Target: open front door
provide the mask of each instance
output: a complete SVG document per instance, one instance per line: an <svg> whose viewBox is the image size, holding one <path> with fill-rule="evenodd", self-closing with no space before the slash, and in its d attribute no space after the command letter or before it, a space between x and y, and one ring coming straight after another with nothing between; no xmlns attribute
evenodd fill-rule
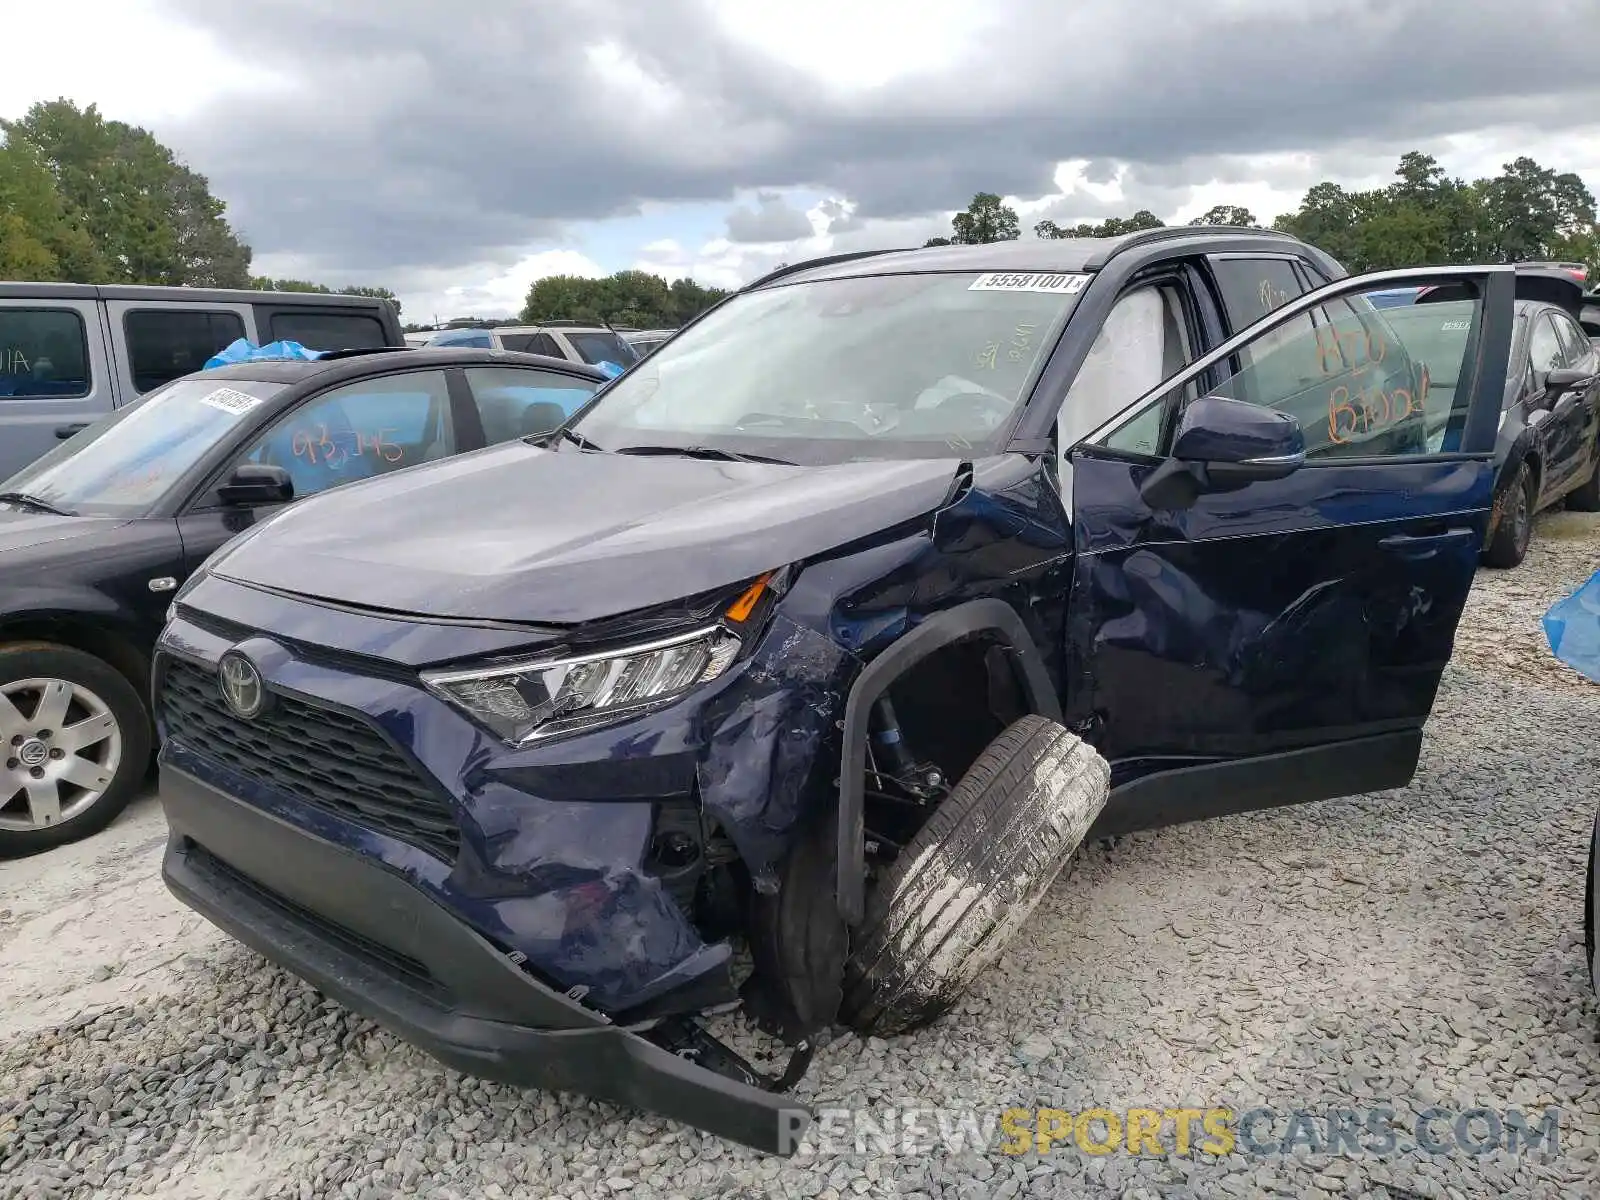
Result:
<svg viewBox="0 0 1600 1200"><path fill-rule="evenodd" d="M1291 302L1200 359L1087 437L1069 455L1076 557L1067 640L1067 719L1090 734L1113 765L1116 792L1101 831L1201 817L1218 812L1403 786L1414 773L1422 735L1477 566L1490 505L1492 452L1512 339L1514 275L1508 266L1387 272L1342 280ZM1372 305L1369 293L1423 284L1449 289L1420 323Z"/></svg>

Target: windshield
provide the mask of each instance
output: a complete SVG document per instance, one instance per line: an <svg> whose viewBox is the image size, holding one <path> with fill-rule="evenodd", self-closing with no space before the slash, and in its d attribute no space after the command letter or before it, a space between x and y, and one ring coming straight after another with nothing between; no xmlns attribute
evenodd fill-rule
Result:
<svg viewBox="0 0 1600 1200"><path fill-rule="evenodd" d="M608 361L625 368L638 360L638 354L617 335L611 332L584 332L564 331L568 340L586 364L595 365Z"/></svg>
<svg viewBox="0 0 1600 1200"><path fill-rule="evenodd" d="M217 442L234 431L250 408L281 391L283 384L232 379L225 381L200 377L179 379L90 426L0 485L0 492L22 493L66 512L87 515L136 516L148 513L183 475L198 463Z"/></svg>
<svg viewBox="0 0 1600 1200"><path fill-rule="evenodd" d="M583 437L606 451L644 444L711 447L815 464L870 458L942 457L999 451L998 438L1024 400L1087 276L963 273L888 275L785 284L735 297L671 340L604 391L575 424Z"/></svg>

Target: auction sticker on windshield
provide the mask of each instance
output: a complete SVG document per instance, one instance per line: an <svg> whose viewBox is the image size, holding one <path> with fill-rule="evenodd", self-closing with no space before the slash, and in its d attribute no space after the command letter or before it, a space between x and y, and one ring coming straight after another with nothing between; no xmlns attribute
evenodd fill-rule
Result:
<svg viewBox="0 0 1600 1200"><path fill-rule="evenodd" d="M249 412L260 404L262 400L234 389L221 387L200 398L199 402L232 415L239 416Z"/></svg>
<svg viewBox="0 0 1600 1200"><path fill-rule="evenodd" d="M1075 294L1083 289L1090 277L1086 274L1030 273L1014 273L989 273L981 276L971 284L968 290L1005 290L1068 294Z"/></svg>

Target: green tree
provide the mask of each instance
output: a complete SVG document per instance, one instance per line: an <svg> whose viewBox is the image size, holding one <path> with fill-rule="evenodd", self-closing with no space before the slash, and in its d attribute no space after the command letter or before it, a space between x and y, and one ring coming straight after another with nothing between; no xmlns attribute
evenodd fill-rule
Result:
<svg viewBox="0 0 1600 1200"><path fill-rule="evenodd" d="M1236 205L1216 205L1200 216L1188 222L1192 226L1258 227L1257 219L1247 208Z"/></svg>
<svg viewBox="0 0 1600 1200"><path fill-rule="evenodd" d="M0 123L8 141L20 140L32 146L52 175L69 210L80 217L102 260L95 281L229 287L248 287L251 252L226 223L224 203L212 195L206 178L188 169L147 130L103 118L94 104L83 110L63 99L34 104L20 120Z"/></svg>
<svg viewBox="0 0 1600 1200"><path fill-rule="evenodd" d="M1526 156L1505 165L1500 176L1478 183L1484 238L1489 254L1499 262L1580 259L1587 261L1596 252L1596 199L1578 175L1548 170Z"/></svg>
<svg viewBox="0 0 1600 1200"><path fill-rule="evenodd" d="M72 211L61 195L52 176L30 144L20 139L10 138L0 143L0 278L39 281L86 281L98 278L103 269L98 252L79 215Z"/></svg>
<svg viewBox="0 0 1600 1200"><path fill-rule="evenodd" d="M560 275L541 278L531 286L520 319L528 323L552 320L573 320L594 323L612 323L647 328L680 326L725 297L727 292L682 278L670 282L649 272L626 270L604 278Z"/></svg>
<svg viewBox="0 0 1600 1200"><path fill-rule="evenodd" d="M954 244L984 244L1017 239L1020 235L1019 219L1015 210L1003 203L1000 196L990 193L978 193L973 198L967 210L956 214L952 219L953 234L951 240Z"/></svg>
<svg viewBox="0 0 1600 1200"><path fill-rule="evenodd" d="M1068 227L1063 227L1048 219L1037 223L1034 228L1036 236L1046 239L1073 238L1093 238L1119 236L1148 229L1162 228L1165 224L1149 210L1138 210L1129 218L1111 217L1099 223L1081 223Z"/></svg>

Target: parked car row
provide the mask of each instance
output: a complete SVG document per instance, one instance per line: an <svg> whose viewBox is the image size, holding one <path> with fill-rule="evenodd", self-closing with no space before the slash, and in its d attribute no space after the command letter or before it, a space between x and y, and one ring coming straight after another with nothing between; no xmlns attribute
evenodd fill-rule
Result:
<svg viewBox="0 0 1600 1200"><path fill-rule="evenodd" d="M1538 326L1572 310L1545 273L1484 265L1349 275L1318 249L1272 231L1174 227L1103 239L1014 242L837 256L781 268L716 305L618 376L557 359L442 348L225 367L170 384L174 417L146 416L154 447L116 461L140 408L7 484L0 500L47 579L56 543L100 536L98 559L161 538L184 562L95 579L81 558L61 575L96 614L170 605L112 652L36 615L0 657L0 813L39 844L88 830L153 715L170 836L162 871L175 896L245 943L460 1070L638 1105L769 1152L793 1153L806 1113L787 1092L830 1025L888 1037L935 1021L1004 949L1084 838L1240 810L1400 787L1408 783L1486 538L1505 520L1507 463L1552 450L1561 400L1584 417L1563 480L1595 464L1600 383L1529 355L1544 407L1506 415ZM708 1032L702 1018L736 1004L793 1048L782 1074L760 1072ZM178 453L160 489L168 446L224 422L202 457ZM34 600L0 575L0 613ZM734 945L747 946L754 972L735 975Z"/></svg>
<svg viewBox="0 0 1600 1200"><path fill-rule="evenodd" d="M288 339L318 350L404 346L395 307L383 299L361 296L144 287L0 282L0 480L5 478L91 422L131 403L139 396L202 367L212 355L240 337L259 344Z"/></svg>
<svg viewBox="0 0 1600 1200"><path fill-rule="evenodd" d="M544 435L559 427L608 378L603 371L561 360L483 350L341 351L310 362L251 362L193 374L167 383L66 441L0 486L0 742L12 744L0 768L0 855L24 853L93 833L115 817L147 775L155 731L148 702L151 654L174 592L214 550L291 501L519 437Z"/></svg>

